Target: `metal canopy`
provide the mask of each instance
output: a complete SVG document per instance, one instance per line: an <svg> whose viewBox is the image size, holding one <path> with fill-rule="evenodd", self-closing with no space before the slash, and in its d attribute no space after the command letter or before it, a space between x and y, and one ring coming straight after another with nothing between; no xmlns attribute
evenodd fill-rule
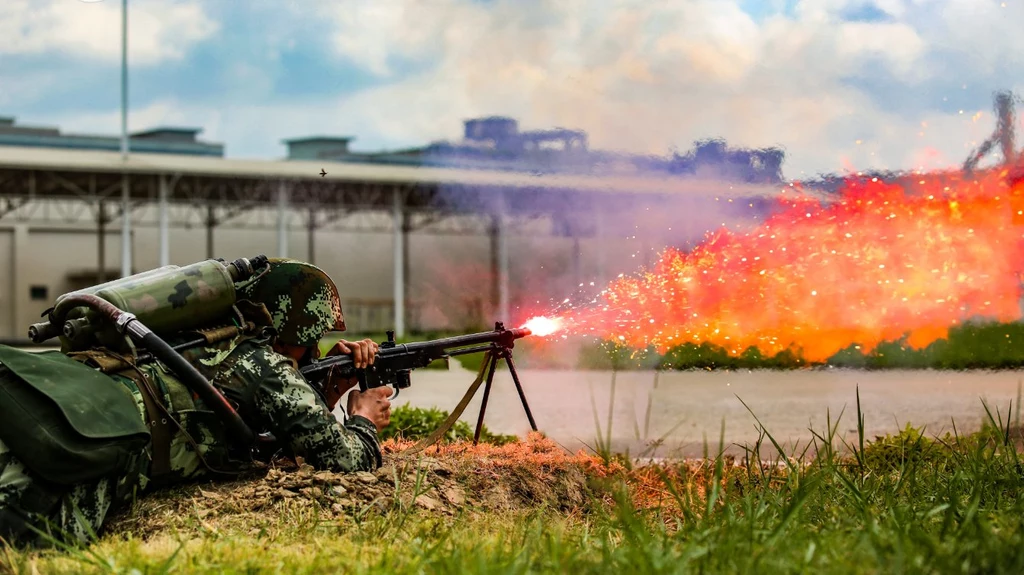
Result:
<svg viewBox="0 0 1024 575"><path fill-rule="evenodd" d="M13 147L0 146L0 218L22 222L61 221L71 224L93 219L97 233L97 265L101 280L106 269L104 244L108 226L120 217L123 237L128 238L130 225L156 225L159 229L159 263L169 262L169 226L205 226L207 257L214 257L214 228L225 226L277 228L278 256L288 255L288 234L297 218L307 231L311 259L317 229L353 229L389 231L394 235L393 278L395 328L399 335L404 332L408 276L408 233L418 229L434 233L484 233L490 236L495 283L492 296L497 319L508 320L510 302L508 233L518 223L540 218L549 223L553 234L577 238L621 233L612 224L635 209L699 211L715 200L745 199L734 206L776 198L782 186L744 184L671 176L660 177L533 174L500 171L335 162L239 160L191 156L135 153L126 159L116 152ZM13 277L16 292L24 288L22 278ZM121 263L131 259L126 247Z"/></svg>
<svg viewBox="0 0 1024 575"><path fill-rule="evenodd" d="M1 147L0 152L0 170L38 170L108 174L112 177L127 173L131 175L175 175L221 179L280 180L315 183L318 188L349 184L374 185L437 186L488 189L521 189L573 191L591 193L677 195L716 195L724 197L775 196L780 186L734 183L674 176L580 175L542 173L532 174L506 171L362 164L349 162L272 161L231 159L161 154L134 154L125 161L115 152L13 147ZM381 208L389 207L390 197L381 202ZM319 174L322 167L328 173L323 178Z"/></svg>

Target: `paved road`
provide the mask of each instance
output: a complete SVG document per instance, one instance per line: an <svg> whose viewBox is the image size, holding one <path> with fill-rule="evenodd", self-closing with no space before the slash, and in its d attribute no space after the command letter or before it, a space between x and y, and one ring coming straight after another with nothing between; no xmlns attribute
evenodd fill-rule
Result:
<svg viewBox="0 0 1024 575"><path fill-rule="evenodd" d="M849 439L856 439L856 390L859 385L867 436L896 432L908 423L925 427L928 435L950 432L954 421L958 430L977 430L985 414L982 400L1005 413L1012 401L1016 418L1017 395L1024 371L986 372L824 370L788 372L758 371L661 373L654 388L655 372L621 372L616 375L612 436L614 445L639 454L650 439L666 436L665 443L655 455L700 455L705 436L713 448L717 446L724 421L726 444L753 442L757 437L756 421L740 400L747 404L768 431L787 446L804 445L813 437L808 428L824 433L828 412L834 421L845 407L838 433ZM602 429L606 429L612 386L612 372L521 370L521 379L538 425L552 437L574 450L596 438L595 406ZM453 409L475 374L454 365L451 372L420 370L413 373L413 386L403 392L396 403ZM485 418L489 428L503 433L524 433L529 426L508 373L498 373ZM462 418L474 424L482 395L482 388ZM645 427L649 400L651 413ZM735 445L730 451L742 453Z"/></svg>

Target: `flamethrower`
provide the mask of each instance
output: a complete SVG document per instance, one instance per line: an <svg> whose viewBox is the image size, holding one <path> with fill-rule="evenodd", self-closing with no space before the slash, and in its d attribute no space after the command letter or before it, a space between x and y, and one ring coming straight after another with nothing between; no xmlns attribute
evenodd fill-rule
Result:
<svg viewBox="0 0 1024 575"><path fill-rule="evenodd" d="M486 372L484 393L474 437L474 443L478 442L495 371L499 360L505 360L532 429L538 430L523 389L511 355L516 340L534 333L527 327L508 329L500 322L496 322L494 331L490 331L425 341L400 344L395 343L393 331L387 331L387 341L381 343L374 364L363 369L356 369L353 364L353 357L346 355L336 355L313 361L299 370L305 379L322 393L325 385L333 377L356 377L361 391L389 385L395 390L392 398L397 397L401 389L411 387L411 370L424 367L437 360L447 360L451 357L483 352L487 355L478 377L453 413L441 428L441 434L459 417L475 394Z"/></svg>

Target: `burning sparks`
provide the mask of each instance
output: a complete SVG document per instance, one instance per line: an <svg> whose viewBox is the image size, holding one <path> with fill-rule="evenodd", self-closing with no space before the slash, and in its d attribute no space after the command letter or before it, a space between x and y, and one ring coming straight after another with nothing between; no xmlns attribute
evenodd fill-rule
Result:
<svg viewBox="0 0 1024 575"><path fill-rule="evenodd" d="M544 337L552 334L561 329L562 320L555 318L551 318L540 316L532 318L526 322L523 326L531 331L532 335Z"/></svg>
<svg viewBox="0 0 1024 575"><path fill-rule="evenodd" d="M779 199L775 214L754 230L741 234L724 229L709 235L703 243L688 253L668 248L653 267L636 277L619 277L588 307L560 315L566 332L598 336L637 348L655 347L660 353L683 343L713 343L738 356L752 346L769 355L797 347L808 361L821 361L854 343L868 350L881 342L908 336L907 344L919 348L947 335L948 328L973 317L1012 322L1021 316L1018 305L1024 256L1024 182L1011 189L1002 173L979 175L977 180L951 175L916 176L900 186L875 180L851 180L834 200L825 204L806 196L787 194Z"/></svg>

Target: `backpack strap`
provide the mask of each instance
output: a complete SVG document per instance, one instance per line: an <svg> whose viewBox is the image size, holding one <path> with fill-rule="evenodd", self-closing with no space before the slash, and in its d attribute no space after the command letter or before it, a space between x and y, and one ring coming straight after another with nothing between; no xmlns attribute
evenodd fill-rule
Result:
<svg viewBox="0 0 1024 575"><path fill-rule="evenodd" d="M153 447L151 473L154 478L158 478L170 472L170 449L173 433L170 426L170 415L160 410L158 406L162 406L149 380L148 374L143 373L136 368L122 373L121 375L130 379L135 383L139 390L143 400L151 433Z"/></svg>
<svg viewBox="0 0 1024 575"><path fill-rule="evenodd" d="M149 380L149 376L134 364L130 364L132 370L120 374L131 379L138 385L147 407L147 413L151 404L155 412L164 416L159 419L159 425L163 425L166 433L165 438L158 445L155 431L150 432L153 439L153 461L151 471L153 481L159 484L159 479L170 471L170 447L172 439L172 433L168 424L172 422L176 429L181 432L185 440L192 446L199 461L205 469L214 474L232 477L236 477L249 471L249 469L224 470L215 468L207 462L195 440L169 411ZM119 356L114 352L108 352L125 362L129 362L127 358ZM154 429L157 424L154 418Z"/></svg>
<svg viewBox="0 0 1024 575"><path fill-rule="evenodd" d="M74 352L67 354L73 359L98 368L109 375L114 371L132 381L136 386L142 398L146 413L146 426L150 429L152 450L152 462L150 472L154 480L170 472L170 449L173 433L170 426L173 419L163 407L162 402L150 383L148 375L144 373L133 363L123 356L107 350L89 350L81 352Z"/></svg>

